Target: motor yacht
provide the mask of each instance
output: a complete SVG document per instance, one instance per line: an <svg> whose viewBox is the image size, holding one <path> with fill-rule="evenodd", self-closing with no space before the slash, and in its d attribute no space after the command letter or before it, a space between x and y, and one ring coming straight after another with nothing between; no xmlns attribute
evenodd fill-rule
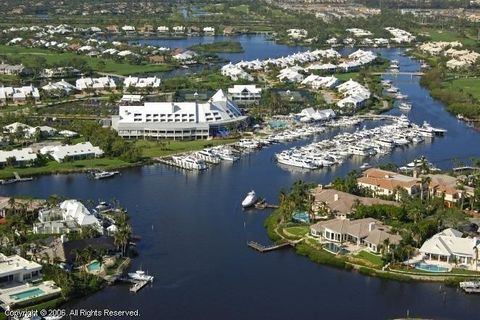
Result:
<svg viewBox="0 0 480 320"><path fill-rule="evenodd" d="M254 190L253 190L249 192L248 193L247 195L242 202L242 206L243 208L247 208L253 206L258 200L257 196Z"/></svg>
<svg viewBox="0 0 480 320"><path fill-rule="evenodd" d="M133 280L140 281L142 281L153 282L154 278L153 276L147 275L144 271L140 270L138 270L133 273L128 273L129 278Z"/></svg>
<svg viewBox="0 0 480 320"><path fill-rule="evenodd" d="M204 170L208 168L204 160L200 159L190 156L174 156L172 158L176 165L181 166L179 167L191 170Z"/></svg>

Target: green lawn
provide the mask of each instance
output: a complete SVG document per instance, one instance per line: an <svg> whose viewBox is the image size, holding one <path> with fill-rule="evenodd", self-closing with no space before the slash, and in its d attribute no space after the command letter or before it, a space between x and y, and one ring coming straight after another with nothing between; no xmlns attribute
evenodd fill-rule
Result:
<svg viewBox="0 0 480 320"><path fill-rule="evenodd" d="M350 72L346 73L343 73L335 74L335 77L340 80L343 81L347 81L351 79L354 80L357 78L358 78L359 72Z"/></svg>
<svg viewBox="0 0 480 320"><path fill-rule="evenodd" d="M165 140L167 141L137 141L136 143L142 150L142 156L147 157L159 157L166 156L174 154L202 149L206 147L226 144L230 143L234 143L238 139L215 139L213 140L203 140L181 141Z"/></svg>
<svg viewBox="0 0 480 320"><path fill-rule="evenodd" d="M295 227L290 227L284 228L284 231L290 234L292 234L299 237L303 237L307 234L309 233L309 227L307 226L293 226Z"/></svg>
<svg viewBox="0 0 480 320"><path fill-rule="evenodd" d="M454 91L461 90L472 95L476 99L480 100L480 78L462 78L453 80L447 82Z"/></svg>
<svg viewBox="0 0 480 320"><path fill-rule="evenodd" d="M60 61L68 61L75 57L84 59L93 70L98 71L123 75L139 73L158 72L170 70L173 67L163 64L154 64L136 65L115 61L111 59L106 59L93 57L89 57L85 55L81 55L71 52L67 52L63 53L52 51L46 49L32 48L25 48L17 46L12 46L0 45L0 52L4 55L9 55L21 59L22 63L27 63L33 60L35 56L40 56L45 58L48 65L51 65ZM98 65L99 61L105 61L105 66L99 70Z"/></svg>
<svg viewBox="0 0 480 320"><path fill-rule="evenodd" d="M475 39L471 38L460 33L455 31L437 30L432 30L426 32L430 37L431 42L432 41L448 41L446 42L458 41L465 45L474 45L478 42Z"/></svg>
<svg viewBox="0 0 480 320"><path fill-rule="evenodd" d="M381 257L373 254L366 251L362 251L356 255L355 254L355 258L359 258L367 261L376 266L381 267L385 264L384 263Z"/></svg>
<svg viewBox="0 0 480 320"><path fill-rule="evenodd" d="M55 161L49 161L46 166L36 167L29 167L23 168L9 167L0 169L0 179L4 179L13 178L13 172L17 172L22 177L26 177L43 174L60 173L65 173L98 168L108 170L131 166L130 163L118 159L100 158L96 159L92 159L80 160L71 162L59 163Z"/></svg>

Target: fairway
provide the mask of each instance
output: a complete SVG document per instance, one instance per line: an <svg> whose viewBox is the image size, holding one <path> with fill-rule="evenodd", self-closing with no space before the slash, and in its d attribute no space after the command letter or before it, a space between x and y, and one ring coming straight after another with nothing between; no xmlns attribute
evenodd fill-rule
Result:
<svg viewBox="0 0 480 320"><path fill-rule="evenodd" d="M458 79L452 80L447 82L453 90L461 90L472 95L475 99L480 100L480 78L466 78L462 79Z"/></svg>
<svg viewBox="0 0 480 320"><path fill-rule="evenodd" d="M0 45L0 52L4 55L20 58L23 64L27 64L34 61L35 57L44 57L48 65L52 65L56 63L69 61L74 58L83 59L93 70L123 75L142 73L159 72L171 70L171 66L163 64L143 64L137 65L128 63L118 62L111 59L106 59L86 56L77 54L73 52L58 52L37 48L28 48L13 46ZM105 62L105 66L99 67L101 61Z"/></svg>

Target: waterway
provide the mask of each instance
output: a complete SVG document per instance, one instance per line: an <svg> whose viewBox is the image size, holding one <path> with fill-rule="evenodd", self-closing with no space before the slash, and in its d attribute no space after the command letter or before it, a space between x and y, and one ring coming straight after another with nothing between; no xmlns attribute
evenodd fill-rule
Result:
<svg viewBox="0 0 480 320"><path fill-rule="evenodd" d="M132 295L125 286L109 287L94 295L68 304L69 308L100 308L140 310L142 319L383 319L411 315L439 319L477 319L479 296L466 295L453 288L445 288L435 283L404 283L379 279L316 264L288 249L261 255L246 246L247 241L252 240L267 243L263 222L269 211L241 211L240 203L246 192L253 189L270 202L275 202L280 190L288 187L297 179L325 183L358 167L363 161L347 161L340 167L316 171L304 171L281 167L273 162L273 154L288 147L309 143L307 139L284 145L278 144L251 154L232 164L221 164L201 174L189 173L161 165L155 165L131 169L112 179L96 181L82 174L42 176L30 183L1 186L1 193L7 195L29 195L41 197L57 194L72 198L100 200L118 199L129 210L134 231L143 237L138 246L140 256L134 260L132 269L141 267L156 277L154 285ZM480 156L480 134L444 111L442 104L432 99L426 90L420 87L416 77L398 76L390 78L402 93L409 95L414 108L407 114L414 122L421 123L427 119L432 125L448 129L446 136L424 144L399 150L387 156L368 160L373 163L395 162L403 164L423 155L440 167L447 168L452 166L454 158L466 160L473 156ZM401 49L378 49L386 58L399 60L401 71L419 71L419 63L401 55ZM398 110L392 109L391 114L399 114Z"/></svg>

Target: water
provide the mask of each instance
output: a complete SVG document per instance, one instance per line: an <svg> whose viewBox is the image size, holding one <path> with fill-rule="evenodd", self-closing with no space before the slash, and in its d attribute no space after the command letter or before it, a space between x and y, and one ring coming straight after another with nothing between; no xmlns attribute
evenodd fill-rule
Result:
<svg viewBox="0 0 480 320"><path fill-rule="evenodd" d="M44 291L38 288L34 288L34 289L27 290L22 292L11 295L11 297L15 299L16 300L28 299L34 297L42 295L45 293Z"/></svg>
<svg viewBox="0 0 480 320"><path fill-rule="evenodd" d="M197 44L207 44L215 42L232 41L240 42L244 50L242 53L220 53L217 55L233 63L234 63L244 60L266 59L271 58L276 58L292 54L297 52L307 50L303 47L299 46L289 46L275 43L274 41L270 40L264 35L235 35L233 36L199 36L177 39L145 39L135 40L135 42L146 45L151 45L159 47L179 48L186 49ZM265 50L267 46L269 50Z"/></svg>
<svg viewBox="0 0 480 320"><path fill-rule="evenodd" d="M360 166L365 160L347 161L340 167L317 171L307 171L279 166L272 161L273 154L286 148L310 142L306 140L282 145L276 145L245 157L235 163L224 163L201 174L189 173L160 165L130 169L110 180L94 180L83 174L43 176L30 183L1 186L1 193L7 195L27 194L43 198L55 193L71 198L102 200L118 199L129 210L134 231L143 238L138 245L140 256L133 261L132 269L142 268L155 276L155 283L134 295L124 286L109 287L96 294L68 304L73 308L139 309L143 319L156 319L160 313L164 319L212 319L382 319L405 316L408 310L410 315L442 319L478 319L478 296L463 294L454 288L443 288L440 292L438 283L404 283L373 278L316 264L288 249L262 254L248 248L245 242L253 240L268 244L263 222L269 211L241 210L240 203L247 192L253 189L270 203L276 203L280 189L289 187L297 178L323 184ZM370 159L370 163L391 162L403 164L423 155L442 168L450 168L455 157L467 160L471 156L480 156L480 144L479 133L459 122L444 110L442 104L431 99L427 91L419 87L417 78L399 76L391 79L402 92L409 95L414 106L408 115L417 123L427 120L433 125L449 130L444 138L438 138L433 142L398 150L386 157ZM420 64L400 55L400 49L382 49L383 55L400 61L401 70L418 70Z"/></svg>

